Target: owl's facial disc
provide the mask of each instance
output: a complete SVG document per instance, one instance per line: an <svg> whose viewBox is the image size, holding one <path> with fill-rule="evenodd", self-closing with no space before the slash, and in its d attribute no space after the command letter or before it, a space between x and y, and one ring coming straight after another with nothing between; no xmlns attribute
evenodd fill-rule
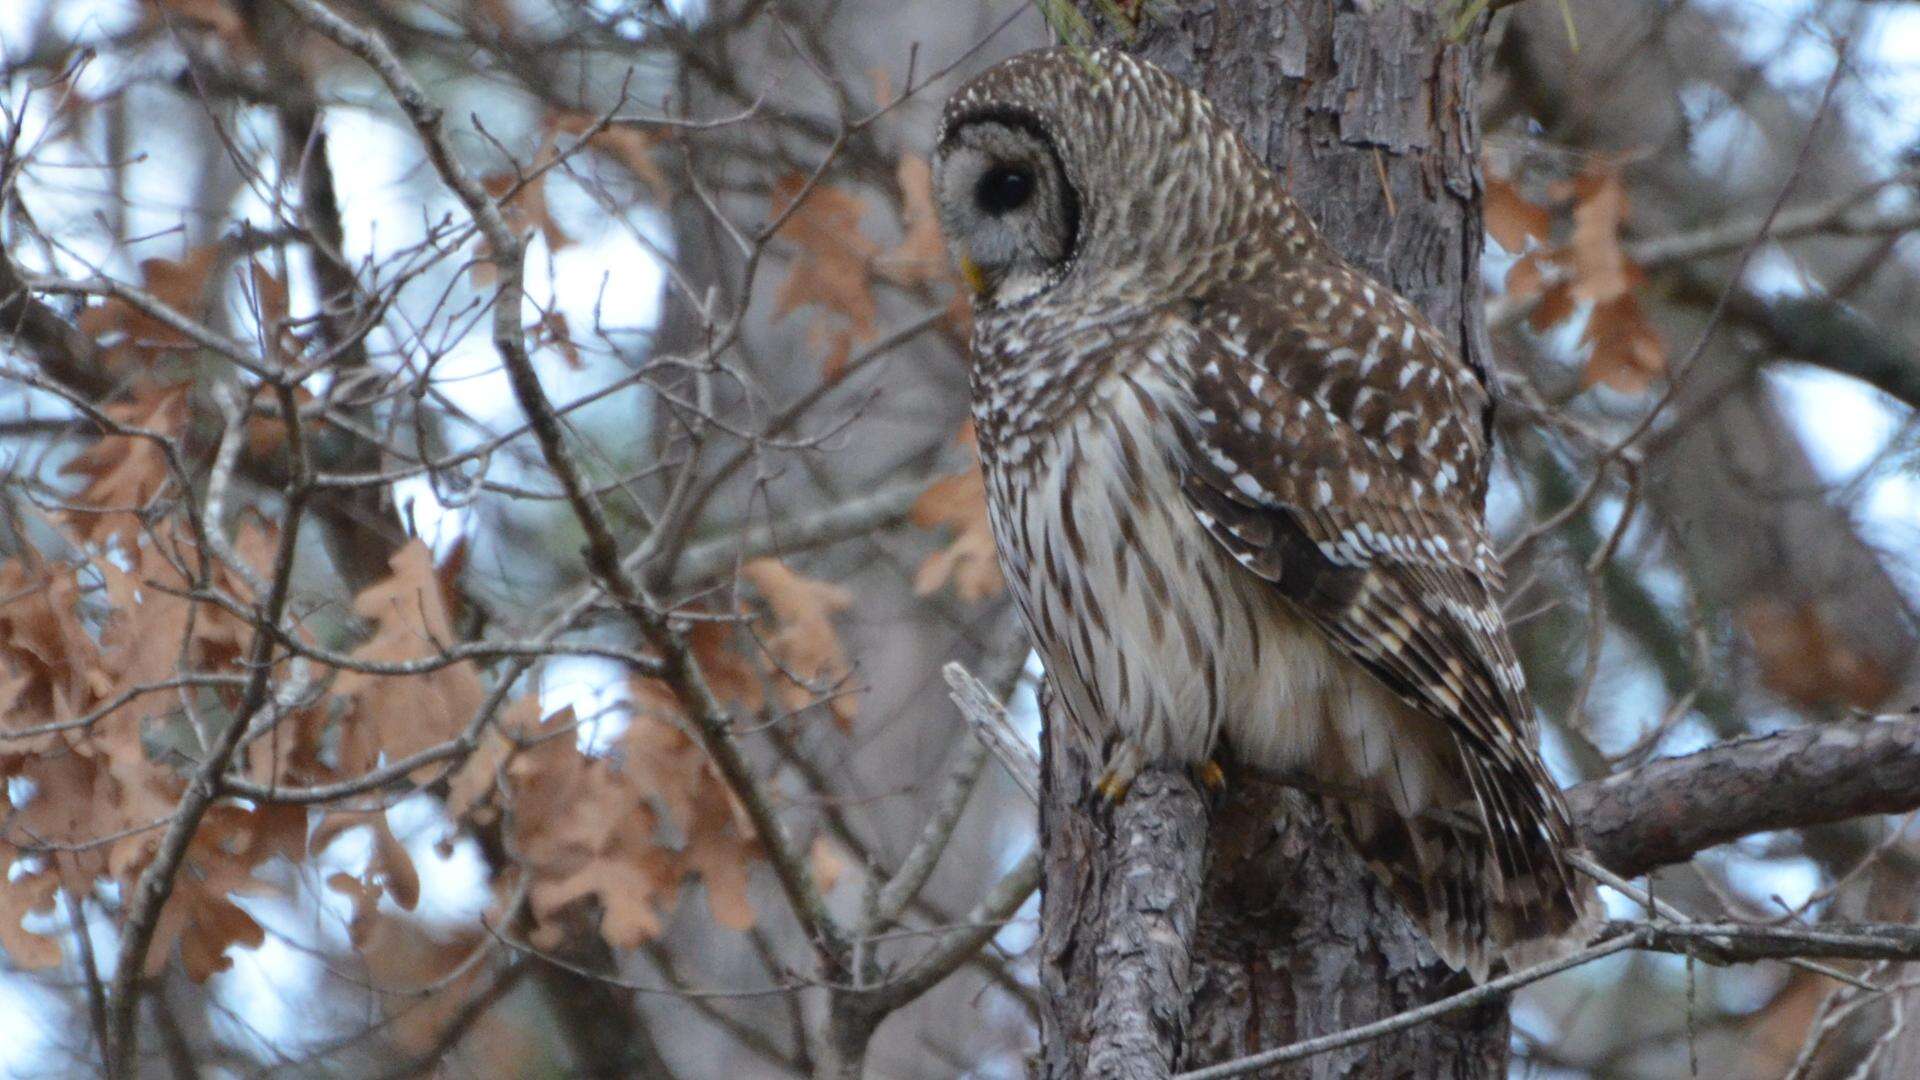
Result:
<svg viewBox="0 0 1920 1080"><path fill-rule="evenodd" d="M941 222L957 264L977 303L999 307L1011 306L1039 295L1059 280L1072 260L1078 223L1078 201L1050 140L1036 126L1017 117L982 116L953 125L938 151L935 191Z"/></svg>

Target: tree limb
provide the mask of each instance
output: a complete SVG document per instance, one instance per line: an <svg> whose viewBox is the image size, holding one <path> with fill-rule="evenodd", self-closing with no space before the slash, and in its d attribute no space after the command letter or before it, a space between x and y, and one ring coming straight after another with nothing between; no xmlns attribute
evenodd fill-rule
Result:
<svg viewBox="0 0 1920 1080"><path fill-rule="evenodd" d="M1654 760L1640 767L1572 788L1567 796L1585 843L1600 862L1626 877L1690 858L1695 852L1754 833L1836 822L1868 814L1903 812L1920 806L1920 716L1826 724L1724 743L1688 755Z"/></svg>

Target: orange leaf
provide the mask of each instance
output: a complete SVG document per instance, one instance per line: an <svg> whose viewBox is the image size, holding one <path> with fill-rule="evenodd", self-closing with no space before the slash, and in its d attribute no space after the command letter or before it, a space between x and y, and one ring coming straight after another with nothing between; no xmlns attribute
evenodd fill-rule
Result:
<svg viewBox="0 0 1920 1080"><path fill-rule="evenodd" d="M535 877L528 901L534 916L545 924L579 901L596 899L602 911L601 935L615 948L632 948L660 933L662 913L673 903L683 871L679 854L658 842L656 816L635 773L618 772L606 759L584 756L567 731L574 719L567 709L533 731L531 745L515 755L505 769L512 848Z"/></svg>
<svg viewBox="0 0 1920 1080"><path fill-rule="evenodd" d="M891 279L903 284L957 282L939 224L932 188L932 170L925 158L907 153L899 160L897 178L902 195L901 213L903 234L901 242L883 256L880 263L882 271Z"/></svg>
<svg viewBox="0 0 1920 1080"><path fill-rule="evenodd" d="M1898 686L1883 665L1853 648L1834 627L1815 603L1796 603L1764 596L1749 602L1741 613L1741 623L1760 662L1763 684L1787 700L1806 706L1845 705L1868 711L1882 705Z"/></svg>
<svg viewBox="0 0 1920 1080"><path fill-rule="evenodd" d="M542 172L529 179L503 204L509 221L518 230L531 226L539 230L546 240L550 250L557 251L573 242L551 215L544 191L544 184L549 173ZM482 179L483 187L497 200L503 198L520 183L520 178L512 172L490 174Z"/></svg>
<svg viewBox="0 0 1920 1080"><path fill-rule="evenodd" d="M845 321L850 342L872 339L877 329L877 304L872 290L871 269L880 250L860 229L865 207L859 199L842 189L822 183L806 192L804 177L794 174L782 178L774 187L772 213L776 219L805 192L805 198L784 222L778 234L798 249L774 302L776 318L810 305Z"/></svg>
<svg viewBox="0 0 1920 1080"><path fill-rule="evenodd" d="M664 173L653 158L653 149L672 135L671 129L652 130L629 124L615 124L595 134L588 143L591 148L618 163L631 175L650 190L656 203L664 208L671 203L673 191ZM549 115L547 122L552 130L578 136L594 124L595 118L579 112L557 112Z"/></svg>
<svg viewBox="0 0 1920 1080"><path fill-rule="evenodd" d="M84 484L61 515L82 539L103 543L117 539L124 550L133 548L141 529L139 515L170 480L164 451L152 438L130 435L105 434L63 468L64 473L85 478ZM164 388L146 387L129 400L105 405L101 410L118 424L174 438L184 432L187 416L187 386L180 384Z"/></svg>
<svg viewBox="0 0 1920 1080"><path fill-rule="evenodd" d="M44 914L51 911L60 885L58 875L50 871L41 871L10 880L0 892L0 946L14 966L26 970L39 970L57 966L64 955L58 940L25 930L21 921L29 914Z"/></svg>
<svg viewBox="0 0 1920 1080"><path fill-rule="evenodd" d="M1564 321L1574 313L1575 308L1570 285L1563 280L1548 286L1528 317L1529 327L1536 332L1543 332Z"/></svg>
<svg viewBox="0 0 1920 1080"><path fill-rule="evenodd" d="M1542 260L1537 252L1530 252L1515 261L1509 269L1502 285L1506 293L1518 299L1525 299L1535 296L1543 289L1545 279L1541 264Z"/></svg>
<svg viewBox="0 0 1920 1080"><path fill-rule="evenodd" d="M1620 296L1631 287L1629 262L1620 245L1620 231L1627 212L1627 198L1619 171L1612 166L1599 166L1581 175L1574 182L1573 232L1568 245L1574 299L1601 302Z"/></svg>
<svg viewBox="0 0 1920 1080"><path fill-rule="evenodd" d="M1546 243L1550 233L1550 215L1547 209L1524 198L1513 184L1507 180L1489 177L1485 185L1484 213L1487 230L1505 251L1516 254L1525 252L1529 238L1539 243Z"/></svg>
<svg viewBox="0 0 1920 1080"><path fill-rule="evenodd" d="M794 709L806 707L822 695L831 695L829 707L843 730L851 726L856 710L856 699L841 691L851 669L832 619L853 605L852 593L840 586L800 575L772 558L755 559L743 566L740 574L760 591L773 611L776 626L766 646L780 670L775 679L785 704Z"/></svg>
<svg viewBox="0 0 1920 1080"><path fill-rule="evenodd" d="M564 314L556 309L551 309L544 312L538 322L531 328L534 333L534 347L552 346L558 350L570 369L578 371L584 367L580 351L572 339L567 319Z"/></svg>
<svg viewBox="0 0 1920 1080"><path fill-rule="evenodd" d="M848 867L849 861L832 842L823 834L815 837L809 852L809 867L816 886L823 895L832 891Z"/></svg>
<svg viewBox="0 0 1920 1080"><path fill-rule="evenodd" d="M417 675L386 677L351 671L341 672L335 690L350 706L342 722L340 754L343 771L358 772L440 743L465 727L480 705L484 693L479 674L470 663L460 663ZM358 658L389 663L436 657L454 637L449 607L427 546L416 538L399 549L390 560L392 575L361 592L354 602L355 613L375 624L374 634L352 654Z"/></svg>
<svg viewBox="0 0 1920 1080"><path fill-rule="evenodd" d="M1593 346L1583 377L1588 385L1599 382L1626 393L1640 393L1665 370L1666 352L1663 339L1647 318L1633 294L1628 293L1594 306L1581 340Z"/></svg>
<svg viewBox="0 0 1920 1080"><path fill-rule="evenodd" d="M952 528L955 537L947 547L927 556L916 574L914 586L917 595L928 595L951 583L959 598L972 602L997 594L1006 587L996 553L988 515L985 484L977 467L935 480L911 507L909 520L923 528Z"/></svg>

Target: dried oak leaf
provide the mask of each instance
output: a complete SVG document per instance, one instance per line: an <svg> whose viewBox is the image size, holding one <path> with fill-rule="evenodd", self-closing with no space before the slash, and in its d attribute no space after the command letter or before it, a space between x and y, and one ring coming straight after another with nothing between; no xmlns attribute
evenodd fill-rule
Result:
<svg viewBox="0 0 1920 1080"><path fill-rule="evenodd" d="M16 559L0 563L0 730L13 731L70 720L86 712L106 689L98 645L80 621L81 588L74 567L40 560L30 566ZM19 753L42 753L58 744L62 736L51 733L32 741L10 740L6 749Z"/></svg>
<svg viewBox="0 0 1920 1080"><path fill-rule="evenodd" d="M334 686L338 697L349 705L342 719L341 768L348 772L364 771L384 760L398 759L448 740L463 729L477 711L485 694L482 681L471 663L461 662L418 674L393 677L343 670ZM374 624L374 634L353 653L355 658L389 663L422 660L440 655L444 645L455 640L448 605L428 547L416 538L399 549L390 559L391 575L360 593L353 604L358 615Z"/></svg>
<svg viewBox="0 0 1920 1080"><path fill-rule="evenodd" d="M956 284L958 280L948 257L937 214L932 187L932 169L926 159L917 155L902 155L895 174L901 194L902 241L879 258L878 268L890 279L903 284L934 283Z"/></svg>
<svg viewBox="0 0 1920 1080"><path fill-rule="evenodd" d="M1592 348L1583 376L1587 386L1597 382L1626 393L1642 393L1665 369L1667 353L1664 340L1648 318L1634 295L1630 291L1593 307L1581 340Z"/></svg>
<svg viewBox="0 0 1920 1080"><path fill-rule="evenodd" d="M249 42L246 22L227 0L157 0L155 16L163 14L170 19L202 26L230 45L238 45Z"/></svg>
<svg viewBox="0 0 1920 1080"><path fill-rule="evenodd" d="M739 635L734 626L718 621L696 623L687 632L689 648L699 664L708 684L722 702L743 713L757 713L765 704L764 684L754 664L734 647Z"/></svg>
<svg viewBox="0 0 1920 1080"><path fill-rule="evenodd" d="M482 178L483 187L497 201L503 200L502 206L509 224L519 231L531 226L539 231L552 251L558 251L572 243L572 239L552 216L546 199L544 185L549 172L540 172L522 182L522 178L514 172L499 172Z"/></svg>
<svg viewBox="0 0 1920 1080"><path fill-rule="evenodd" d="M694 804L694 815L686 825L686 840L681 855L686 870L697 874L704 886L711 915L720 926L737 931L749 930L758 918L749 896L750 871L764 853L743 811L730 797L702 799Z"/></svg>
<svg viewBox="0 0 1920 1080"><path fill-rule="evenodd" d="M633 948L660 933L662 913L673 905L683 870L679 853L658 842L655 812L634 775L615 769L607 759L585 756L571 736L572 714L569 709L548 720L506 767L507 789L503 794L511 848L535 877L528 894L530 910L539 924L530 939L545 949L560 944L558 914L583 899L596 898L601 909L601 935L615 948Z"/></svg>
<svg viewBox="0 0 1920 1080"><path fill-rule="evenodd" d="M680 726L674 700L658 696L640 681L635 684L635 714L621 742L622 754L638 783L663 810L666 820L682 832L681 873L698 873L705 885L710 913L720 925L744 931L758 919L746 889L752 865L765 856L748 818L703 750Z"/></svg>
<svg viewBox="0 0 1920 1080"><path fill-rule="evenodd" d="M565 315L557 310L550 309L542 313L538 321L530 328L534 336L533 344L535 348L551 346L557 350L571 370L582 370L584 366L579 348L572 339L568 322Z"/></svg>
<svg viewBox="0 0 1920 1080"><path fill-rule="evenodd" d="M339 810L328 811L324 821L313 832L308 842L310 852L321 852L338 837L356 828L367 827L373 846L366 868L361 875L335 874L329 878L328 885L354 899L354 912L348 928L355 945L363 945L381 895L391 896L396 905L407 912L415 909L420 895L419 875L410 854L392 832L384 810ZM333 880L343 877L355 883L347 887Z"/></svg>
<svg viewBox="0 0 1920 1080"><path fill-rule="evenodd" d="M672 187L654 157L653 150L672 136L672 129L663 127L650 128L628 123L609 125L591 137L588 147L620 164L633 178L649 188L656 204L664 208L672 204ZM581 112L551 112L546 120L549 131L579 136L595 124L596 118Z"/></svg>
<svg viewBox="0 0 1920 1080"><path fill-rule="evenodd" d="M493 985L500 969L493 965L472 962L477 950L488 949L491 940L480 930L462 929L451 933L409 918L378 911L368 917L357 957L365 964L370 984L382 987L425 987L428 991L370 995L381 1011L380 1034L409 1059L434 1051L443 1062L451 1049L444 1040L475 998ZM460 1059L486 1063L480 1073L497 1076L530 1076L540 1072L528 1059L530 1047L513 1009L490 1011L485 1023L472 1025L458 1043ZM353 899L356 887L350 879L328 884ZM446 1075L447 1068L430 1071L431 1075Z"/></svg>
<svg viewBox="0 0 1920 1080"><path fill-rule="evenodd" d="M870 340L877 332L877 304L872 288L872 269L881 249L860 229L865 207L858 197L833 185L817 184L809 191L804 176L793 174L782 178L774 185L771 214L776 219L792 208L777 234L798 249L774 300L776 318L811 305L838 319L833 326L816 318L809 328L810 343L828 348L822 371L830 380L843 370L855 342Z"/></svg>
<svg viewBox="0 0 1920 1080"><path fill-rule="evenodd" d="M158 975L176 946L186 974L197 983L233 965L226 953L231 947L257 948L264 940L264 931L250 915L232 900L235 895L272 895L276 887L254 876L255 869L277 855L294 862L304 858L307 819L304 808L268 804L254 809L217 805L203 818L174 881L173 891L160 913L146 967L148 975ZM129 895L152 856L156 842L146 843L113 872Z"/></svg>
<svg viewBox="0 0 1920 1080"><path fill-rule="evenodd" d="M487 826L497 820L499 811L497 793L507 765L521 741L531 737L540 726L539 703L536 696L527 695L508 703L482 736L479 746L464 759L448 780L448 789L444 802L447 813L453 820L472 826Z"/></svg>
<svg viewBox="0 0 1920 1080"><path fill-rule="evenodd" d="M82 486L59 516L73 531L77 540L104 544L114 541L131 550L140 532L140 515L170 481L164 450L152 437L103 433L93 444L67 464L62 472L82 479ZM129 400L105 405L101 411L119 425L174 439L184 431L188 410L185 384L166 387L146 387Z"/></svg>
<svg viewBox="0 0 1920 1080"><path fill-rule="evenodd" d="M761 558L743 565L740 575L755 586L773 611L774 623L765 645L777 669L773 681L782 700L789 709L802 709L823 698L843 730L850 728L857 711L857 699L844 692L851 668L832 618L852 606L852 592L835 584L803 576L773 558Z"/></svg>
<svg viewBox="0 0 1920 1080"><path fill-rule="evenodd" d="M219 244L212 244L193 249L181 261L153 258L140 262L141 289L180 315L193 319L201 312L210 277L225 256ZM83 311L75 323L81 331L96 340L115 332L127 335L125 347L134 350L176 350L192 347L192 339L167 322L153 316L118 297L108 297L101 305Z"/></svg>
<svg viewBox="0 0 1920 1080"><path fill-rule="evenodd" d="M950 584L961 599L971 603L1000 593L1006 584L997 558L987 508L985 485L977 466L935 480L915 502L910 511L910 521L926 529L951 528L954 536L948 546L927 556L915 575L914 586L917 595L928 595Z"/></svg>
<svg viewBox="0 0 1920 1080"><path fill-rule="evenodd" d="M194 584L181 570L197 566L200 557L171 521L139 539L126 554L132 564L122 571L120 559L94 559L94 568L103 581L111 614L101 632L102 671L110 677L114 693L172 678L183 659L196 670L238 672L251 641L252 627L243 617L211 604L196 604L186 597ZM215 586L242 603L252 600L250 588L222 564L216 566ZM160 695L151 708L177 708L176 695ZM241 533L243 538L265 534L265 528L250 523ZM169 643L163 648L155 648L156 641Z"/></svg>
<svg viewBox="0 0 1920 1080"><path fill-rule="evenodd" d="M1574 299L1602 303L1625 294L1633 285L1630 262L1619 241L1628 206L1624 184L1617 168L1597 167L1581 174L1572 182L1574 226L1568 245Z"/></svg>
<svg viewBox="0 0 1920 1080"><path fill-rule="evenodd" d="M46 915L52 911L60 883L57 876L49 871L24 875L8 883L0 892L0 947L14 967L23 970L41 970L57 966L63 958L62 947L57 939L26 930L22 924L27 915Z"/></svg>
<svg viewBox="0 0 1920 1080"><path fill-rule="evenodd" d="M1519 255L1527 250L1529 239L1537 243L1546 243L1550 235L1551 217L1549 209L1525 198L1511 181L1490 176L1485 183L1484 213L1487 230L1506 251Z"/></svg>
<svg viewBox="0 0 1920 1080"><path fill-rule="evenodd" d="M1866 710L1880 706L1898 686L1883 664L1853 647L1815 603L1795 603L1775 598L1760 598L1750 601L1741 612L1741 624L1758 659L1763 684L1779 696L1807 707L1840 704Z"/></svg>

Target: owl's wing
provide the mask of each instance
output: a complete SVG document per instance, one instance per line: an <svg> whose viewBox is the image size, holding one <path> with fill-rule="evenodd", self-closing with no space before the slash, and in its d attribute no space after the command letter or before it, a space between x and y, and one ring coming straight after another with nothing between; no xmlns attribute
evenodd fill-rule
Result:
<svg viewBox="0 0 1920 1080"><path fill-rule="evenodd" d="M1521 672L1494 597L1501 571L1477 512L1484 484L1486 398L1477 380L1409 306L1356 276L1332 291L1329 308L1349 313L1345 320L1312 317L1312 305L1219 304L1200 319L1193 363L1193 414L1184 433L1183 493L1204 529L1246 569L1271 584L1341 649L1419 714L1445 726L1458 749L1504 879L1567 879L1557 853L1572 846L1572 832L1556 789L1533 748L1534 726Z"/></svg>

